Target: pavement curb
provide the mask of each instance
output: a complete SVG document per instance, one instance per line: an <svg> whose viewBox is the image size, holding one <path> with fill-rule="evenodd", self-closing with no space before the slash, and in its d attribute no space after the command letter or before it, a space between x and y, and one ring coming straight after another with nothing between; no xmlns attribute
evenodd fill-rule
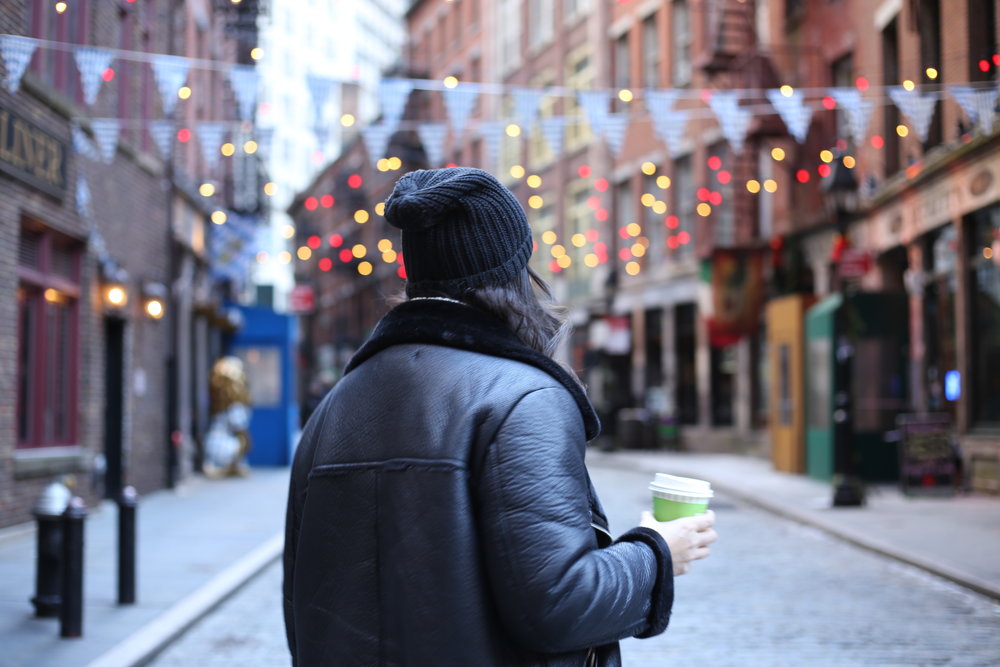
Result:
<svg viewBox="0 0 1000 667"><path fill-rule="evenodd" d="M684 470L682 465L675 465L676 474L706 479L718 490L771 513L817 529L862 548L907 564L948 580L994 600L1000 602L1000 587L944 565L915 556L873 539L842 527L832 525L809 513L784 506L770 501L729 483L715 479L701 471ZM629 462L611 457L602 457L594 463L632 470L653 471L652 467L645 465L640 461Z"/></svg>
<svg viewBox="0 0 1000 667"><path fill-rule="evenodd" d="M87 667L135 667L147 664L169 644L236 592L247 582L277 560L282 554L284 539L283 532L271 538L215 577L196 591L174 605L166 612L90 663Z"/></svg>

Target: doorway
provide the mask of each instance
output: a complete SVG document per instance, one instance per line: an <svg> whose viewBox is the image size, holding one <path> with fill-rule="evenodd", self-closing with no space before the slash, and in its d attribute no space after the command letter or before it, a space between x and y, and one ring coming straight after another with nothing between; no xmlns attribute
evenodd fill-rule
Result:
<svg viewBox="0 0 1000 667"><path fill-rule="evenodd" d="M120 494L124 480L123 424L124 416L124 343L125 321L120 318L105 318L105 399L104 422L104 452L106 467L104 489L104 498L116 499Z"/></svg>

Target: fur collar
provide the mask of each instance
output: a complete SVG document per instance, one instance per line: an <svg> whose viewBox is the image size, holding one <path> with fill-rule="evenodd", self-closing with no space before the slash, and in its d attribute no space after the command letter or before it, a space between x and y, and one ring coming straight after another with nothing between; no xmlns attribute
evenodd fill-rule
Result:
<svg viewBox="0 0 1000 667"><path fill-rule="evenodd" d="M594 438L600 433L600 422L593 407L579 383L557 362L525 345L501 322L487 313L468 305L436 300L416 300L403 303L390 311L377 324L371 336L354 355L345 368L345 373L350 372L379 351L394 345L418 343L463 349L518 361L534 366L546 372L563 385L573 397L583 417L588 441Z"/></svg>

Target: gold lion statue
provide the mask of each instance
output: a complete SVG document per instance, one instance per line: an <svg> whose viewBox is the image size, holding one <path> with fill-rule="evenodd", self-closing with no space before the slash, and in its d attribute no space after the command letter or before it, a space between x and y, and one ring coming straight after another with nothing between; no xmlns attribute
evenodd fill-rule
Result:
<svg viewBox="0 0 1000 667"><path fill-rule="evenodd" d="M242 360L234 356L225 356L216 361L212 368L210 376L210 409L212 416L209 430L205 440L203 471L210 479L231 476L247 476L249 472L246 457L250 449L249 425L250 417L250 395L248 383Z"/></svg>

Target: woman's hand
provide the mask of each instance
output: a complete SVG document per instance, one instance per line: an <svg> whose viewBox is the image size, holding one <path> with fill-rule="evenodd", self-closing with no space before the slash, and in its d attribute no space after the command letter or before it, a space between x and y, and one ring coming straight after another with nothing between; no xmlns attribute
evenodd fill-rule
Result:
<svg viewBox="0 0 1000 667"><path fill-rule="evenodd" d="M675 576L687 573L690 569L692 561L707 557L710 553L709 545L717 540L717 533L713 528L715 517L714 511L709 510L704 514L663 522L657 521L649 510L642 513L640 526L650 528L658 532L664 539L669 547Z"/></svg>

